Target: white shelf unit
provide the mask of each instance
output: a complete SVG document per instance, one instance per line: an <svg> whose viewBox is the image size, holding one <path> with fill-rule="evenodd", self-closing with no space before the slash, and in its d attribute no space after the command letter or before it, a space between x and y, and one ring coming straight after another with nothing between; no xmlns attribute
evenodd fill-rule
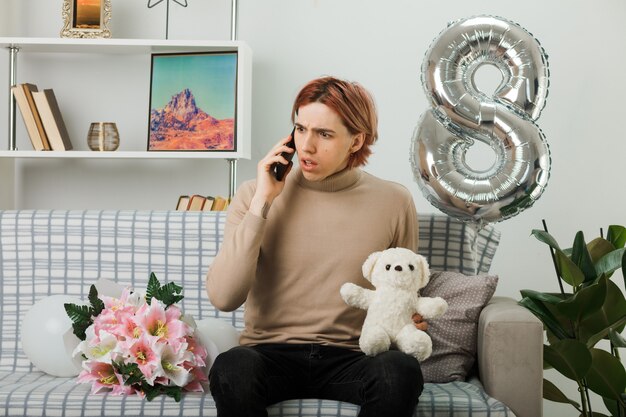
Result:
<svg viewBox="0 0 626 417"><path fill-rule="evenodd" d="M251 159L251 110L252 52L248 45L241 41L167 40L123 39L81 39L59 38L12 38L0 37L0 48L7 51L9 69L8 95L9 107L9 121L6 150L0 150L0 208L14 208L16 194L14 175L16 159L29 158L128 159L221 159L229 161L229 196L233 195L236 185L236 167L238 159ZM46 59L54 59L54 54L69 54L148 55L156 53L215 52L238 52L237 72L236 123L237 151L185 151L181 152L159 151L127 151L97 152L77 150L65 151L16 150L16 123L22 122L16 115L18 110L10 91L10 86L17 83L18 59L21 54L46 54ZM149 77L150 69L146 68L146 77ZM144 119L136 123L145 123Z"/></svg>

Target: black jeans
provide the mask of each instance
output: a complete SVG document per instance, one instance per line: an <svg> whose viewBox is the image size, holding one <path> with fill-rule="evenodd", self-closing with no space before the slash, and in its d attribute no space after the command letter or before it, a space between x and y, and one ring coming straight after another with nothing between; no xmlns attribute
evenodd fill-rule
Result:
<svg viewBox="0 0 626 417"><path fill-rule="evenodd" d="M361 352L335 347L312 344L263 344L251 347L240 346L218 355L209 374L210 388L217 407L218 417L256 417L267 416L266 406L290 399L315 398L349 402L361 406L359 417L379 417L383 416L408 417L412 416L423 388L423 379L419 363L416 359L399 351L391 350L370 358Z"/></svg>

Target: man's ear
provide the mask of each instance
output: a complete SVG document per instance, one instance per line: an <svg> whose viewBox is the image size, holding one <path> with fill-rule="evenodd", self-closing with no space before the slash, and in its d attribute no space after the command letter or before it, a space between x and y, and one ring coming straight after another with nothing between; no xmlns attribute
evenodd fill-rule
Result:
<svg viewBox="0 0 626 417"><path fill-rule="evenodd" d="M352 145L350 149L350 153L354 153L360 150L362 147L364 143L365 138L365 134L363 133L357 133L353 138Z"/></svg>
<svg viewBox="0 0 626 417"><path fill-rule="evenodd" d="M362 266L362 271L364 278L371 282L371 275L376 263L381 255L382 252L378 251L371 254L368 257Z"/></svg>

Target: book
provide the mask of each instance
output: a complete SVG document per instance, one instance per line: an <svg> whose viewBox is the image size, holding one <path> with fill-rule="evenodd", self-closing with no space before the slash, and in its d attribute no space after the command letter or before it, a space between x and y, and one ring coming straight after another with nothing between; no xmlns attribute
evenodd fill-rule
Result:
<svg viewBox="0 0 626 417"><path fill-rule="evenodd" d="M187 210L192 211L202 211L207 200L205 196L203 196L195 194L191 196L187 209Z"/></svg>
<svg viewBox="0 0 626 417"><path fill-rule="evenodd" d="M21 84L23 89L34 118L37 128L37 130L40 136L45 150L51 150L40 115L33 97L33 92L37 92L38 88L36 85L28 83Z"/></svg>
<svg viewBox="0 0 626 417"><path fill-rule="evenodd" d="M37 91L37 87L32 84L25 83L12 86L11 89L23 119L30 139L34 149L38 151L43 150L50 150L49 144L45 135L45 131L34 101L32 97L32 92Z"/></svg>
<svg viewBox="0 0 626 417"><path fill-rule="evenodd" d="M212 211L225 211L228 206L228 200L225 198L218 196L216 196L212 206Z"/></svg>
<svg viewBox="0 0 626 417"><path fill-rule="evenodd" d="M187 210L190 198L188 195L181 195L178 200L176 208L177 211L183 211Z"/></svg>
<svg viewBox="0 0 626 417"><path fill-rule="evenodd" d="M206 200L205 204L203 208L203 211L211 211L214 203L215 198L211 196L206 196Z"/></svg>
<svg viewBox="0 0 626 417"><path fill-rule="evenodd" d="M72 150L72 145L53 90L51 89L45 89L42 91L33 91L32 95L38 111L49 143L52 150L59 151Z"/></svg>

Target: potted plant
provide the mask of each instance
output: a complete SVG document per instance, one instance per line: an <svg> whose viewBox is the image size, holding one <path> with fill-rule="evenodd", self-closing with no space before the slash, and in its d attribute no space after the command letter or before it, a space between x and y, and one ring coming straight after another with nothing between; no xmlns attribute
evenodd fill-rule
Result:
<svg viewBox="0 0 626 417"><path fill-rule="evenodd" d="M613 225L608 228L606 239L601 236L586 244L582 230L577 233L571 248L564 250L548 232L544 222L544 230L533 230L531 235L549 246L560 289L559 293L547 293L530 290L521 290L522 298L519 304L531 311L543 323L548 340L544 347L544 369L552 368L577 383L580 394L580 403L567 397L556 385L545 379L543 383L543 398L553 401L572 404L583 417L597 417L606 415L593 411L589 391L593 391L603 398L605 404L612 416L626 417L626 372L620 358L618 349L626 346L626 340L620 335L626 323L626 300L619 286L610 279L621 267L623 278L626 285L626 229L622 226ZM566 291L564 284L569 285L571 290Z"/></svg>

